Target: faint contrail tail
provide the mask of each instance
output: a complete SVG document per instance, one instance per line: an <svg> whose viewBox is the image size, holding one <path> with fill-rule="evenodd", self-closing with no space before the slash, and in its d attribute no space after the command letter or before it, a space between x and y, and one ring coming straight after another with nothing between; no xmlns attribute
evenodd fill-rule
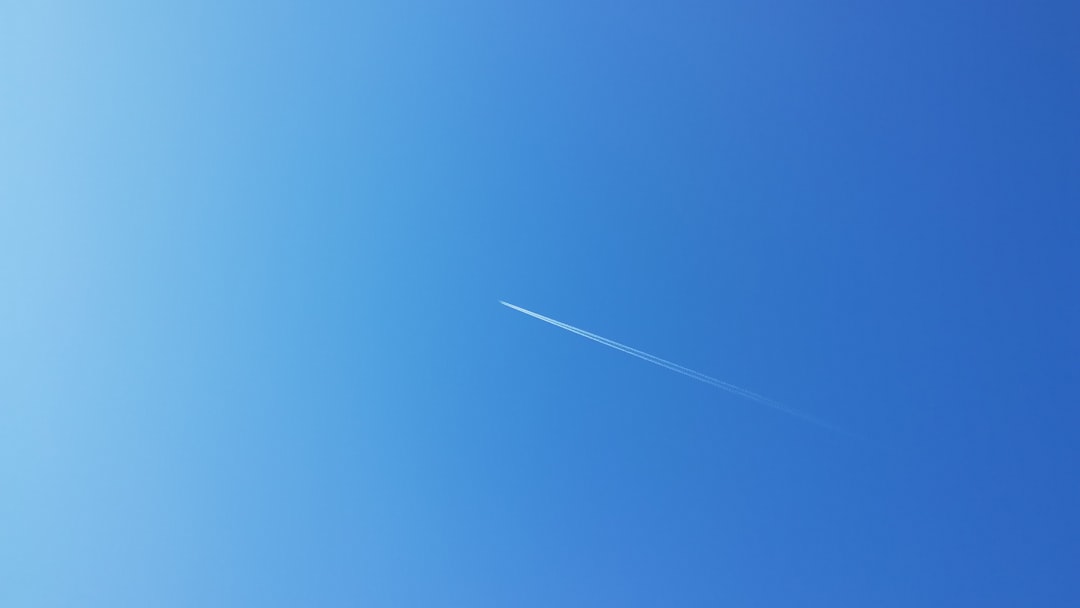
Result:
<svg viewBox="0 0 1080 608"><path fill-rule="evenodd" d="M790 408L778 402L753 392L693 370L672 362L559 321L558 321L501 300L500 304L609 347L713 386L820 426L845 434L846 432L830 424Z"/></svg>

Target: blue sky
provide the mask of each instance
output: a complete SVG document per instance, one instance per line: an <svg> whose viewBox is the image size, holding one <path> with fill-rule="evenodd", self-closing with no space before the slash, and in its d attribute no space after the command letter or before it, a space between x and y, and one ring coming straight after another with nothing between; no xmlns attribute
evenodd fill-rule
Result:
<svg viewBox="0 0 1080 608"><path fill-rule="evenodd" d="M838 2L166 3L10 3L0 9L0 568L4 606L1071 606L1078 602L1080 375L1080 124L1076 3L918 2L892 6ZM508 301L768 396L867 439L858 442L685 378L499 306Z"/></svg>

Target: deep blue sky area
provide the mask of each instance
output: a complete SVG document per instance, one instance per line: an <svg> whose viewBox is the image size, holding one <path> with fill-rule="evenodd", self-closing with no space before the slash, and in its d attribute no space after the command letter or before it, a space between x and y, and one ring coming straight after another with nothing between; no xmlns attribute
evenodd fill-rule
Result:
<svg viewBox="0 0 1080 608"><path fill-rule="evenodd" d="M0 604L6 607L285 606L457 607L740 606L756 607L1079 606L1080 583L1080 6L1075 2L444 2L57 2L7 2L0 10ZM499 305L502 299L746 388L844 429L837 433L631 357Z"/></svg>

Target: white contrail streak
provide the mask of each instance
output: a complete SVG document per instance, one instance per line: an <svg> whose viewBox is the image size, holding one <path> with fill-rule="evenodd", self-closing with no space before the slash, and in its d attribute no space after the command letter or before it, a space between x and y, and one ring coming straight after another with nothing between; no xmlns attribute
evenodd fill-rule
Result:
<svg viewBox="0 0 1080 608"><path fill-rule="evenodd" d="M748 390L685 367L675 363L581 329L558 321L501 300L500 304L599 343L670 370L777 410L835 431L847 434L842 430L830 424L790 408L778 402Z"/></svg>

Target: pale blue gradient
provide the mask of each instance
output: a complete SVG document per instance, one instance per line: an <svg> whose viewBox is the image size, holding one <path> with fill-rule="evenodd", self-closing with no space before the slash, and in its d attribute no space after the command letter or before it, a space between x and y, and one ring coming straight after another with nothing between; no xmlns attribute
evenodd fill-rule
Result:
<svg viewBox="0 0 1080 608"><path fill-rule="evenodd" d="M288 606L1080 606L1080 411L1080 120L1076 2L759 3L433 2L417 3L57 2L6 3L0 15L0 607ZM512 314L501 298L765 395L874 441L858 443Z"/></svg>

